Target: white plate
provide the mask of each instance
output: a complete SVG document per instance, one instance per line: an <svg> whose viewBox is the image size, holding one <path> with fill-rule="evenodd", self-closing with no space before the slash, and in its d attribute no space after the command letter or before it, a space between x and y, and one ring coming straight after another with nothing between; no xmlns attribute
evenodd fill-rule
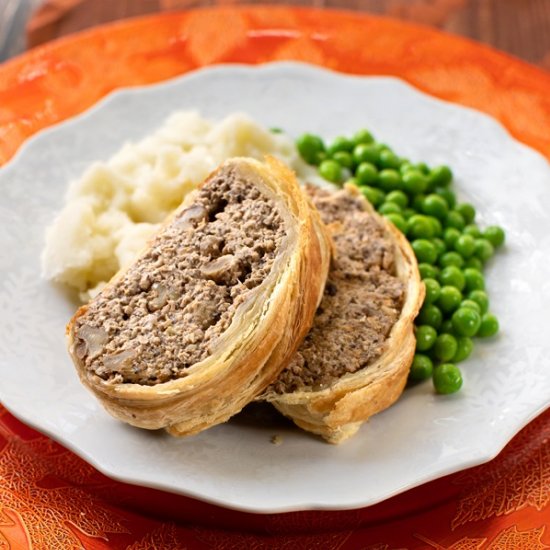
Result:
<svg viewBox="0 0 550 550"><path fill-rule="evenodd" d="M366 78L345 76L305 65L284 63L259 67L223 66L205 69L164 84L116 92L87 113L29 139L15 159L0 172L1 203L0 208L0 400L19 418L63 443L106 474L120 480L176 492L237 509L259 512L277 512L312 508L345 509L373 504L424 482L494 458L515 433L550 404L550 222L550 167L540 155L512 139L498 123L483 114L432 98L393 78ZM136 140L155 129L172 110L196 108L216 119L240 109L268 126L282 127L294 136L309 130L329 138L366 126L401 155L433 164L446 163L453 167L461 196L477 205L483 223L501 223L507 230L508 244L491 265L487 276L493 310L501 320L502 332L498 338L477 343L474 356L463 365L465 386L457 396L434 396L430 382L407 391L397 405L372 419L354 439L336 448L283 424L256 425L245 416L186 440L135 429L113 420L80 384L65 349L64 328L75 307L62 291L40 278L40 257L45 229L62 203L67 182L78 176L92 160L109 158L127 139ZM284 442L276 447L269 440L277 432Z"/></svg>

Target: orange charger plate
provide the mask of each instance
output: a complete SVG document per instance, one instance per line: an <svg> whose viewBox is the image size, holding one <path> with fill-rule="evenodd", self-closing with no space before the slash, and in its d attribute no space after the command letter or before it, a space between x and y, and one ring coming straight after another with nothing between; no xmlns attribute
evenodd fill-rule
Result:
<svg viewBox="0 0 550 550"><path fill-rule="evenodd" d="M550 410L521 431L496 459L487 464L431 482L372 507L350 511L314 511L261 515L232 511L183 497L111 481L67 450L21 423L0 406L0 548L71 549L255 549L302 548L384 550L398 549L531 550L550 548ZM515 137L550 157L550 75L484 46L418 26L354 13L283 7L223 7L140 18L98 28L48 44L0 66L0 165L9 160L26 138L41 129L79 113L115 88L157 82L209 64L228 62L257 63L279 60L299 60L354 74L399 76L427 93L486 112L501 121Z"/></svg>

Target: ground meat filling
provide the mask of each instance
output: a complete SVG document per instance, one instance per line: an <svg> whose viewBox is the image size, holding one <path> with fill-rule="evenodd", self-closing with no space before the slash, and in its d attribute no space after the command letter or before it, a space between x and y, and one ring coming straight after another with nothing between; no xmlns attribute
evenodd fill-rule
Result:
<svg viewBox="0 0 550 550"><path fill-rule="evenodd" d="M308 185L308 192L326 224L336 223L340 224L333 237L335 252L322 301L316 313L313 327L290 363L270 389L278 393L284 393L307 388L318 390L329 385L346 373L353 373L371 364L383 353L386 340L401 311L404 299L404 285L395 275L395 259L393 246L379 221L362 210L360 201L344 190L334 193Z"/></svg>
<svg viewBox="0 0 550 550"><path fill-rule="evenodd" d="M187 369L209 356L216 341L230 325L237 309L264 280L269 273L285 235L285 226L274 202L233 170L222 173L202 187L195 202L157 235L149 252L127 271L123 278L96 298L76 323L76 353L88 369L103 379L113 383L133 383L152 385L185 376Z"/></svg>

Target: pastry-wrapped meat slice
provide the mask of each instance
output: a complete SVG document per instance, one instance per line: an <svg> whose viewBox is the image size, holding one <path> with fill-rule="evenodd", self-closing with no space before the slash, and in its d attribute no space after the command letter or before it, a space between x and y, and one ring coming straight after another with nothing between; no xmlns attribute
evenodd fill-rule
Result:
<svg viewBox="0 0 550 550"><path fill-rule="evenodd" d="M189 195L134 262L115 276L97 297L77 311L67 328L70 353L82 382L90 389L112 415L132 425L150 429L165 428L173 435L188 435L225 421L240 410L277 377L309 329L322 296L330 259L330 241L324 225L290 170L271 157L264 163L238 157L225 162L194 192Z"/></svg>
<svg viewBox="0 0 550 550"><path fill-rule="evenodd" d="M334 245L334 255L324 295L312 328L302 344L276 382L271 385L262 397L304 429L320 435L332 443L338 443L353 435L369 417L394 403L403 391L415 350L414 319L423 301L424 287L420 279L414 254L407 240L392 224L378 215L355 187L351 185L340 191L332 192L309 185L308 191L324 222L329 225Z"/></svg>

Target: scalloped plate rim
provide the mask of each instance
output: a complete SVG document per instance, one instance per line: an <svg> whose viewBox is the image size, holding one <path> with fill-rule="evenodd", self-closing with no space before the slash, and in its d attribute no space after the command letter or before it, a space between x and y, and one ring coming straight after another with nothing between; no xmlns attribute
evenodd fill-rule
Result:
<svg viewBox="0 0 550 550"><path fill-rule="evenodd" d="M274 71L296 71L302 74L313 73L327 77L345 80L379 82L401 87L423 99L444 106L452 111L463 111L484 119L505 139L525 152L546 162L542 154L515 139L501 123L485 113L435 97L416 88L402 79L391 76L366 76L346 74L308 64L296 62L271 62L260 65L227 64L204 67L162 82L114 90L94 105L77 115L40 131L27 140L16 153L0 170L0 175L13 169L53 134L79 125L83 121L94 117L97 113L109 108L129 95L137 95L147 92L156 93L160 90L179 86L183 82L199 78L206 74L240 71L269 74ZM248 512L275 513L307 509L328 510L343 510L372 505L407 490L440 477L489 461L499 453L515 434L537 416L550 406L550 401L538 404L529 415L525 415L521 421L509 426L508 431L501 430L492 440L491 450L481 449L466 462L434 469L432 473L416 479L414 483L405 484L374 498L351 498L344 504L332 504L324 499L311 500L297 504L253 507L203 494L199 491L170 487L163 483L128 473L121 473L96 459L91 452L78 446L65 436L49 428L40 418L20 413L16 403L11 402L10 396L4 396L4 402L7 409L26 423L59 442L83 458L96 468L110 477L121 481L173 492L196 498L218 505Z"/></svg>
<svg viewBox="0 0 550 550"><path fill-rule="evenodd" d="M258 72L286 69L328 74L351 80L366 80L384 82L393 82L408 89L408 91L442 105L472 113L489 121L503 134L511 141L547 160L541 152L516 139L502 123L490 115L473 107L459 104L438 97L416 87L404 79L396 76L382 75L360 75L340 72L329 68L315 65L310 63L295 61L271 61L255 65L243 63L229 63L215 64L197 68L182 74L159 82L118 88L109 92L95 103L78 113L39 130L25 140L10 159L4 164L0 166L0 171L10 167L25 150L37 141L48 138L50 132L56 132L95 115L96 111L108 108L110 103L121 100L126 96L176 86L182 81L201 77L203 73L220 72L239 70L247 71L251 69Z"/></svg>

